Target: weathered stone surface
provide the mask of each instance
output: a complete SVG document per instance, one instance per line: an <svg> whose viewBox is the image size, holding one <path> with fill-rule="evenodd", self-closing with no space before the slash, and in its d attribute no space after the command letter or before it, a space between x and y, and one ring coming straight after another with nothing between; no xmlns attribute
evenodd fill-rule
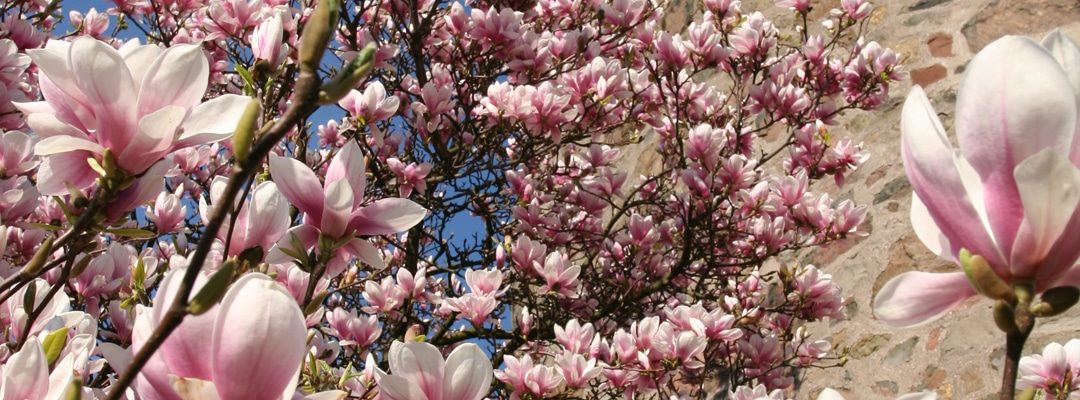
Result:
<svg viewBox="0 0 1080 400"><path fill-rule="evenodd" d="M934 65L927 67L915 69L910 72L910 78L913 83L924 87L939 81L948 75L948 70L941 64L934 64Z"/></svg>
<svg viewBox="0 0 1080 400"><path fill-rule="evenodd" d="M926 9L930 8L951 2L953 0L920 0L906 9L909 11L917 11Z"/></svg>
<svg viewBox="0 0 1080 400"><path fill-rule="evenodd" d="M939 32L932 35L927 42L927 45L930 55L934 57L949 57L953 56L952 48L953 40L951 35L943 32Z"/></svg>
<svg viewBox="0 0 1080 400"><path fill-rule="evenodd" d="M909 362L913 352L919 340L919 337L912 337L907 340L891 348L886 355L884 359L883 365L888 366L893 366L903 364Z"/></svg>
<svg viewBox="0 0 1080 400"><path fill-rule="evenodd" d="M873 204L878 204L882 202L893 198L899 195L910 193L911 188L910 184L905 176L900 176L888 182L878 193L874 195Z"/></svg>
<svg viewBox="0 0 1080 400"><path fill-rule="evenodd" d="M848 349L851 356L856 359L865 357L873 353L888 343L891 336L890 334L871 334L863 336L853 345Z"/></svg>
<svg viewBox="0 0 1080 400"><path fill-rule="evenodd" d="M962 32L967 39L970 50L975 53L994 40L1006 35L1031 33L1041 31L1080 20L1080 2L1073 0L1028 0L1024 1L1006 0L995 0L982 9L963 25Z"/></svg>

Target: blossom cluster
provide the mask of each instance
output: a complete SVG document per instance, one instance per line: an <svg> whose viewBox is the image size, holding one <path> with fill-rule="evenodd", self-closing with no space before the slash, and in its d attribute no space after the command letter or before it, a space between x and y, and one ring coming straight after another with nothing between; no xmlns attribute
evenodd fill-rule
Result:
<svg viewBox="0 0 1080 400"><path fill-rule="evenodd" d="M881 107L893 83L905 77L896 52L861 37L874 10L866 0L848 0L811 22L808 2L777 1L778 9L751 12L734 0L705 0L684 31L665 28L664 2L645 0L434 1L118 0L107 10L64 10L62 2L9 1L0 24L0 271L0 397L8 398L211 399L410 399L686 397L792 391L800 370L839 365L841 355L807 323L843 319L844 295L829 273L814 265L776 262L778 256L859 234L866 207L814 190L838 185L869 156L837 126L841 113ZM776 25L767 15L802 21Z"/></svg>

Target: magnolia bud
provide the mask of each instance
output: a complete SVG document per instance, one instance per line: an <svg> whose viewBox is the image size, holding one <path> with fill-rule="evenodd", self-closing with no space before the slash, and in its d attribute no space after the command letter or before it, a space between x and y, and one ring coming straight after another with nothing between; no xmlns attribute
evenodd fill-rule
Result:
<svg viewBox="0 0 1080 400"><path fill-rule="evenodd" d="M1080 288L1067 286L1052 288L1044 292L1040 297L1041 302L1031 307L1031 313L1039 317L1048 317L1057 315L1067 310L1077 303L1080 298Z"/></svg>
<svg viewBox="0 0 1080 400"><path fill-rule="evenodd" d="M195 315L200 315L208 311L222 299L232 281L236 266L236 260L229 258L215 274L210 277L202 288L189 303L187 309L188 313Z"/></svg>
<svg viewBox="0 0 1080 400"><path fill-rule="evenodd" d="M255 131L262 111L261 104L258 99L252 98L243 113L234 132L233 139L233 152L237 161L245 159L249 153Z"/></svg>
<svg viewBox="0 0 1080 400"><path fill-rule="evenodd" d="M993 307L993 316L995 324L1003 331L1007 333L1014 333L1019 331L1015 321L1015 315L1012 306L1003 300L998 300Z"/></svg>
<svg viewBox="0 0 1080 400"><path fill-rule="evenodd" d="M45 264L52 251L52 247L54 239L54 236L48 236L28 263L23 268L22 273L28 276L33 276L37 275Z"/></svg>
<svg viewBox="0 0 1080 400"><path fill-rule="evenodd" d="M976 290L981 294L992 299L999 300L1005 300L1011 304L1016 304L1016 296L1007 283L1004 282L993 270L984 258L978 255L972 255L967 249L961 249L959 256L960 263L969 281Z"/></svg>
<svg viewBox="0 0 1080 400"><path fill-rule="evenodd" d="M329 82L322 86L319 95L319 100L321 104L331 104L336 102L342 98L358 85L359 82L368 76L375 63L375 55L377 49L374 44L369 44L351 61L345 65L343 69Z"/></svg>
<svg viewBox="0 0 1080 400"><path fill-rule="evenodd" d="M310 71L316 71L318 67L323 54L329 42L332 33L337 24L338 18L338 2L334 0L321 0L305 24L299 47L299 60L301 67Z"/></svg>

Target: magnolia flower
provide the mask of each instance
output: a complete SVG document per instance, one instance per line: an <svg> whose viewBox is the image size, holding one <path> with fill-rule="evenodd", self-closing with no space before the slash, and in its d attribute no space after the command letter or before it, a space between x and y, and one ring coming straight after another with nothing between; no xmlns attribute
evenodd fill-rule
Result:
<svg viewBox="0 0 1080 400"><path fill-rule="evenodd" d="M189 400L238 399L292 399L306 349L306 329L304 317L299 307L286 290L267 276L259 273L249 273L231 285L220 304L201 315L186 318L144 367L133 387L142 399L185 399ZM163 279L152 309L138 308L133 335L133 345L129 352L111 347L104 352L110 364L121 372L130 361L131 354L139 349L146 341L171 304L187 268L174 268ZM197 293L208 279L200 276L192 293Z"/></svg>
<svg viewBox="0 0 1080 400"><path fill-rule="evenodd" d="M1080 354L1080 340L1072 339L1063 346L1057 343L1051 343L1044 348L1042 354L1023 357L1019 362L1019 372L1017 388L1021 390L1031 388L1041 389L1046 392L1048 398L1066 398L1073 399L1080 398Z"/></svg>
<svg viewBox="0 0 1080 400"><path fill-rule="evenodd" d="M327 267L327 276L334 276L342 272L348 259L353 256L376 268L381 268L383 263L378 249L368 241L352 236L394 234L405 231L417 224L426 216L427 210L410 200L398 198L384 198L365 205L364 194L366 186L365 161L358 144L350 141L341 148L331 161L325 175L325 182L320 183L318 176L309 168L298 160L286 157L270 156L269 169L281 193L304 214L304 224L289 230L268 255L267 262L274 263L291 262L286 249L305 254L317 245L320 237L336 240L348 239L335 249L335 256ZM304 248L296 249L295 243L301 244Z"/></svg>
<svg viewBox="0 0 1080 400"><path fill-rule="evenodd" d="M276 70L286 59L289 53L289 47L287 43L283 43L283 19L280 12L274 12L272 16L265 19L253 30L250 40L252 44L252 53L256 59L266 61L272 70Z"/></svg>
<svg viewBox="0 0 1080 400"><path fill-rule="evenodd" d="M119 168L130 175L141 174L168 154L177 149L224 139L230 135L249 100L243 96L226 94L203 103L202 99L208 85L209 63L200 45L178 45L165 49L155 45L139 45L136 40L128 42L118 50L90 37L80 37L72 43L52 39L44 49L27 50L40 71L40 85L45 101L16 104L27 116L27 124L41 139L35 147L36 154L44 157L38 172L38 188L44 195L62 195L68 193L65 182L81 189L89 187L98 175L86 161L94 157L100 164L107 149L111 151Z"/></svg>
<svg viewBox="0 0 1080 400"><path fill-rule="evenodd" d="M1073 140L1077 133L1077 97L1080 93L1080 47L1055 31L1040 44L1023 37L1005 37L988 45L973 58L960 85L956 109L956 128L960 151L955 151L924 92L917 85L908 96L902 115L902 149L905 171L914 189L911 221L919 238L930 249L946 259L957 260L961 248L984 258L993 272L1006 283L1032 282L1037 293L1072 280L1067 274L1080 257L1080 236L1066 233L1080 229L1080 168L1080 140ZM963 272L942 273L908 272L891 279L876 295L874 309L877 318L893 326L910 326L932 321L977 293Z"/></svg>
<svg viewBox="0 0 1080 400"><path fill-rule="evenodd" d="M493 371L490 361L477 344L467 343L455 348L445 360L435 346L422 342L404 342L394 341L387 355L391 376L377 367L375 371L376 379L382 398L390 400L480 400L488 393L493 375ZM373 360L369 357L369 364L373 364Z"/></svg>

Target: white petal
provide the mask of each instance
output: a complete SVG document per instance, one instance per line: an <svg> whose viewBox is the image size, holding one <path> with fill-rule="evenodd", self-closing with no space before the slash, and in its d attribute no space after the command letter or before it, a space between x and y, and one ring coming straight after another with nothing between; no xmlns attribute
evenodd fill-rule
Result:
<svg viewBox="0 0 1080 400"><path fill-rule="evenodd" d="M1025 217L1021 225L1012 254L1011 264L1013 273L1022 277L1032 277L1038 264L1062 234L1080 199L1080 171L1069 160L1052 149L1047 149L1018 164L1014 172L1024 208ZM1053 275L1063 271L1049 271L1044 269L1037 272L1042 276Z"/></svg>
<svg viewBox="0 0 1080 400"><path fill-rule="evenodd" d="M177 147L183 147L214 142L230 137L235 130L239 120L250 101L249 97L231 94L225 94L193 107L190 114L181 127L183 132L180 137Z"/></svg>

